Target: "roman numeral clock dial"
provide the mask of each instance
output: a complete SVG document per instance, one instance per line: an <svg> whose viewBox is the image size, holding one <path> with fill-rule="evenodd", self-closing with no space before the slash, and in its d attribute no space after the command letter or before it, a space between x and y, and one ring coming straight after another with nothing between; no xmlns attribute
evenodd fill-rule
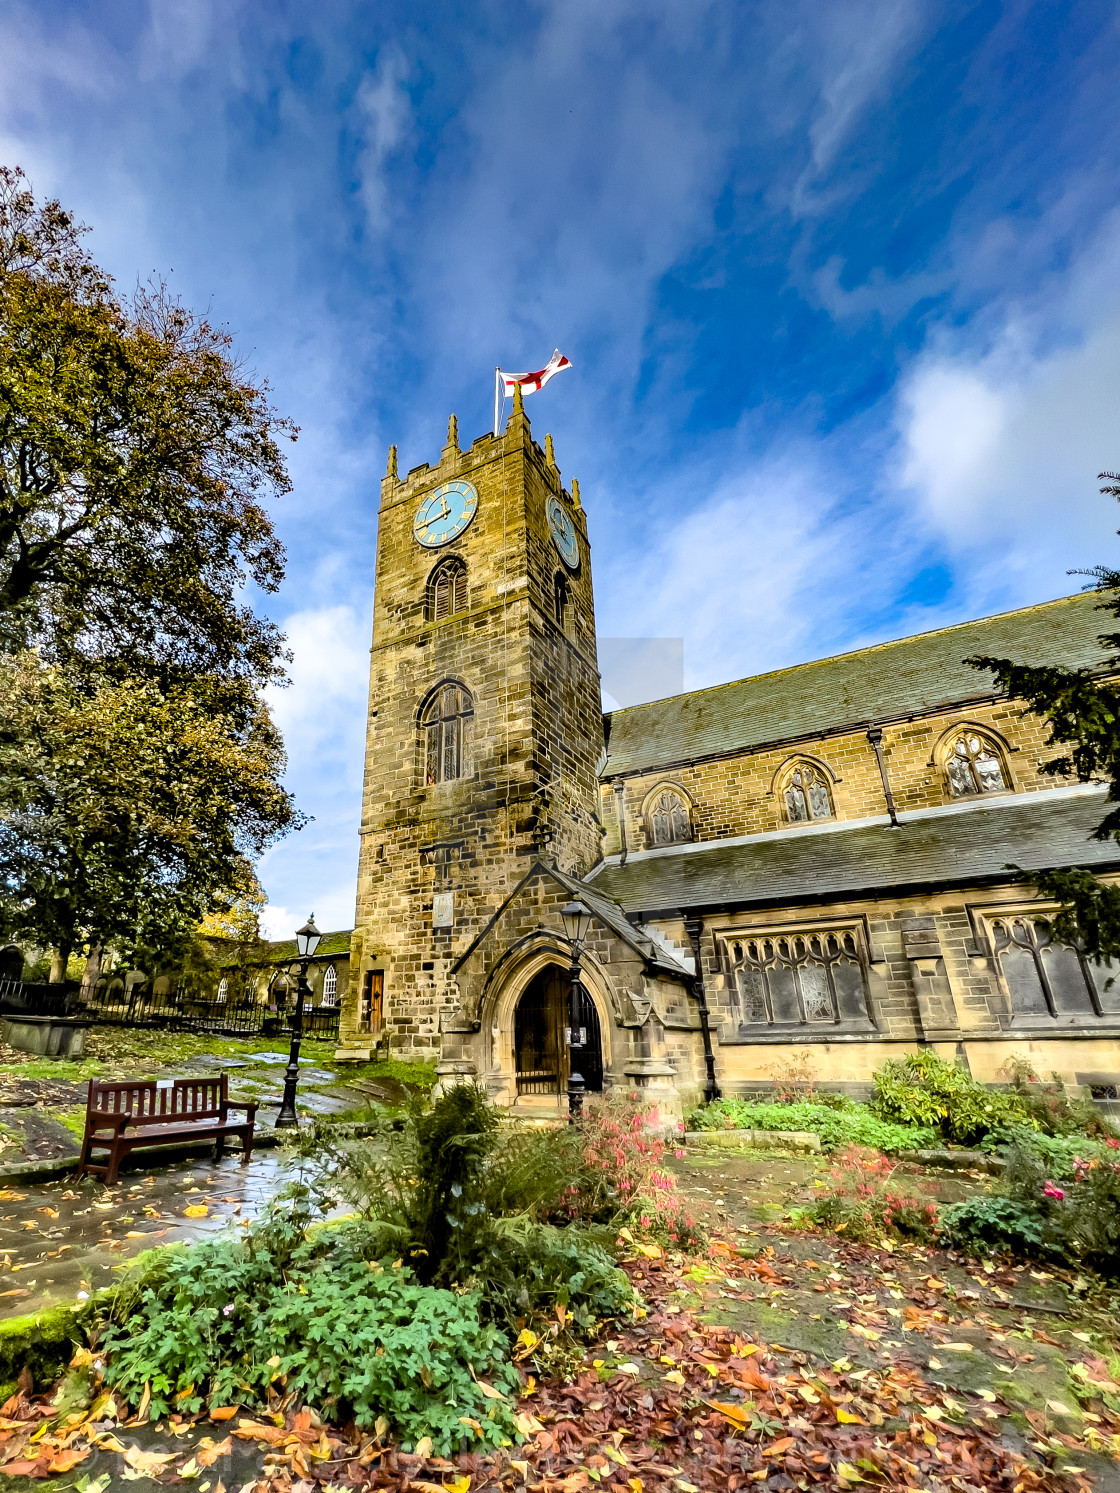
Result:
<svg viewBox="0 0 1120 1493"><path fill-rule="evenodd" d="M443 546L463 533L475 516L478 504L478 491L469 481L456 480L444 484L434 490L421 504L416 513L413 524L414 536L423 547L434 549Z"/></svg>

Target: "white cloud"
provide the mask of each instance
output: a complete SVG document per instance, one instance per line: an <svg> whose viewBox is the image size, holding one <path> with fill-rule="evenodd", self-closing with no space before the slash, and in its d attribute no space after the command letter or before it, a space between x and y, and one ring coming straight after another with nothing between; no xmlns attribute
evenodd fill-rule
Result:
<svg viewBox="0 0 1120 1493"><path fill-rule="evenodd" d="M390 157L405 141L411 116L409 96L403 84L408 71L403 55L396 46L386 46L381 50L375 71L364 76L357 90L355 101L362 119L363 146L358 158L361 195L369 225L375 232L382 232L388 225L390 214L385 169Z"/></svg>
<svg viewBox="0 0 1120 1493"><path fill-rule="evenodd" d="M1074 588L1061 572L1109 560L1116 511L1097 491L1096 473L1120 462L1116 391L1120 388L1120 221L1114 220L1063 282L1035 306L1006 308L1000 332L982 349L957 349L943 333L913 368L901 388L896 417L902 447L897 482L918 495L925 518L981 590L998 594L1001 574L1038 596Z"/></svg>
<svg viewBox="0 0 1120 1493"><path fill-rule="evenodd" d="M341 770L348 785L360 780L369 666L368 624L349 605L336 605L296 613L282 622L294 658L289 670L292 682L288 688L269 690L269 703L287 745L290 779Z"/></svg>

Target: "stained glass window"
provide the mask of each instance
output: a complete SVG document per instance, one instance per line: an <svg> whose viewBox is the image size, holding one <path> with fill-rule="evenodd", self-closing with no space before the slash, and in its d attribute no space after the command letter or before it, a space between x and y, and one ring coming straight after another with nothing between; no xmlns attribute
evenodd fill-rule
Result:
<svg viewBox="0 0 1120 1493"><path fill-rule="evenodd" d="M792 822L802 822L833 817L834 812L828 787L822 775L809 764L803 763L798 765L790 776L784 795L788 819Z"/></svg>
<svg viewBox="0 0 1120 1493"><path fill-rule="evenodd" d="M853 929L744 939L731 945L727 954L734 976L733 989L740 1027L775 1026L869 1025L867 995L857 936Z"/></svg>
<svg viewBox="0 0 1120 1493"><path fill-rule="evenodd" d="M952 746L946 761L946 768L953 794L959 796L1002 790L1008 787L1003 766L997 751L986 739L977 734L966 732L957 737Z"/></svg>
<svg viewBox="0 0 1120 1493"><path fill-rule="evenodd" d="M424 778L427 786L471 775L470 738L473 716L473 700L468 691L458 684L445 683L435 691L421 717L421 742L424 760Z"/></svg>
<svg viewBox="0 0 1120 1493"><path fill-rule="evenodd" d="M683 795L673 789L662 789L657 792L648 809L650 843L654 846L666 845L690 841L692 837L689 806Z"/></svg>

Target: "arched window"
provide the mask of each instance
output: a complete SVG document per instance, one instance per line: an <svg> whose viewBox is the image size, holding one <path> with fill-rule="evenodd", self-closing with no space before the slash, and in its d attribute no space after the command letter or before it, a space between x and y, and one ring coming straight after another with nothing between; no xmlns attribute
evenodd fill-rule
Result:
<svg viewBox="0 0 1120 1493"><path fill-rule="evenodd" d="M218 1003L224 1003L228 1000L229 986L229 982L228 977L223 976L219 983L217 994Z"/></svg>
<svg viewBox="0 0 1120 1493"><path fill-rule="evenodd" d="M666 787L656 791L649 803L646 810L648 843L653 847L691 841L692 837L690 806L683 794L672 788Z"/></svg>
<svg viewBox="0 0 1120 1493"><path fill-rule="evenodd" d="M567 621L570 596L567 579L558 571L554 578L554 604L555 620L558 626L565 628Z"/></svg>
<svg viewBox="0 0 1120 1493"><path fill-rule="evenodd" d="M792 823L831 818L835 814L828 785L823 774L811 763L801 762L796 765L788 777L784 791L784 799L787 819Z"/></svg>
<svg viewBox="0 0 1120 1493"><path fill-rule="evenodd" d="M337 986L338 980L335 965L329 965L326 970L324 977L322 993L322 1004L332 1006L336 1003Z"/></svg>
<svg viewBox="0 0 1120 1493"><path fill-rule="evenodd" d="M448 557L437 566L430 576L428 584L427 617L430 622L438 622L467 608L467 577L465 564L457 557Z"/></svg>
<svg viewBox="0 0 1120 1493"><path fill-rule="evenodd" d="M470 733L473 720L473 699L466 689L454 682L445 682L434 690L421 714L420 725L425 784L432 785L468 776L471 772L470 753Z"/></svg>
<svg viewBox="0 0 1120 1493"><path fill-rule="evenodd" d="M998 749L992 742L978 732L965 729L949 743L945 755L945 768L953 796L963 796L1003 790L1008 787L1007 774Z"/></svg>

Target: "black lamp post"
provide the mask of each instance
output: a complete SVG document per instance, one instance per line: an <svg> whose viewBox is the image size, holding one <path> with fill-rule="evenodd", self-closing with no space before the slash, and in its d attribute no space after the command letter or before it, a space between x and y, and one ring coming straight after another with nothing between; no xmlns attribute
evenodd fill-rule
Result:
<svg viewBox="0 0 1120 1493"><path fill-rule="evenodd" d="M283 1100L275 1121L276 1128L299 1126L295 1103L305 995L308 991L306 976L309 963L316 950L321 938L312 914L305 925L298 930L295 936L299 965L296 1005L292 1021L292 1036L289 1059L286 1071Z"/></svg>
<svg viewBox="0 0 1120 1493"><path fill-rule="evenodd" d="M580 1117L585 1089L584 1080L576 1065L576 1049L580 1044L580 964L583 944L592 920L592 913L580 902L574 901L561 908L561 915L571 948L569 1018L569 1066L568 1087L569 1123L576 1123Z"/></svg>

